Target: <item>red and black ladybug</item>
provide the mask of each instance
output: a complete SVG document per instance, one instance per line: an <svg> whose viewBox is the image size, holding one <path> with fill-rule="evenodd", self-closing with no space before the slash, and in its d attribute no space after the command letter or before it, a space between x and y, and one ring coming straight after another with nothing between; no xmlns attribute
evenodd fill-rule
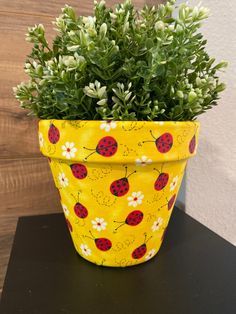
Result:
<svg viewBox="0 0 236 314"><path fill-rule="evenodd" d="M189 144L189 151L192 155L194 153L196 145L196 136L194 135L191 140Z"/></svg>
<svg viewBox="0 0 236 314"><path fill-rule="evenodd" d="M176 194L174 194L170 199L168 202L168 210L170 210L172 208L176 198Z"/></svg>
<svg viewBox="0 0 236 314"><path fill-rule="evenodd" d="M48 137L49 141L53 144L55 144L59 141L60 137L60 133L57 127L56 128L54 124L50 124L50 127L48 131Z"/></svg>
<svg viewBox="0 0 236 314"><path fill-rule="evenodd" d="M69 231L72 232L73 230L72 226L69 220L67 218L66 221Z"/></svg>
<svg viewBox="0 0 236 314"><path fill-rule="evenodd" d="M78 163L70 165L70 167L72 171L73 176L78 179L83 179L87 177L87 169L85 165Z"/></svg>
<svg viewBox="0 0 236 314"><path fill-rule="evenodd" d="M86 207L79 202L79 192L78 194L78 200L72 195L76 200L76 204L74 206L74 211L77 217L81 218L82 219L86 218L88 215L88 211Z"/></svg>
<svg viewBox="0 0 236 314"><path fill-rule="evenodd" d="M74 211L75 213L78 217L83 219L87 217L88 215L88 211L86 207L81 204L82 203L77 202L74 206Z"/></svg>
<svg viewBox="0 0 236 314"><path fill-rule="evenodd" d="M147 247L146 245L148 241L153 237L151 236L147 241L146 237L147 239L147 235L145 232L144 236L145 234L145 238L144 243L137 248L132 252L132 258L135 259L139 259L143 257L146 253L147 251Z"/></svg>
<svg viewBox="0 0 236 314"><path fill-rule="evenodd" d="M154 138L155 142L154 140L157 150L161 153L165 153L169 152L173 145L173 136L169 133L164 133L156 139L152 132L150 129L151 136ZM150 142L154 142L152 141L143 141L143 143Z"/></svg>
<svg viewBox="0 0 236 314"><path fill-rule="evenodd" d="M87 236L83 236L89 238L95 241L95 244L98 249L102 251L106 251L110 250L112 246L112 242L109 239L105 238L95 238L92 234L90 230L89 232L91 235L91 237Z"/></svg>
<svg viewBox="0 0 236 314"><path fill-rule="evenodd" d="M152 170L156 170L159 174L159 175L154 184L154 189L158 191L160 191L164 189L168 182L169 178L169 174L167 173L162 172L162 169L161 172L157 169L155 168Z"/></svg>
<svg viewBox="0 0 236 314"><path fill-rule="evenodd" d="M116 231L121 227L126 224L130 226L136 226L142 222L144 215L141 211L137 210L135 210L128 214L128 215L125 221L120 222L116 221L113 222L118 223L122 224L116 228L115 231Z"/></svg>
<svg viewBox="0 0 236 314"><path fill-rule="evenodd" d="M128 193L129 189L129 183L128 178L134 173L136 173L136 171L133 172L127 176L127 165L125 168L125 175L124 177L119 179L112 182L110 186L110 192L114 195L118 197L124 196L124 195Z"/></svg>
<svg viewBox="0 0 236 314"><path fill-rule="evenodd" d="M168 200L167 198L167 203L162 206L161 207L161 208L166 206L166 204L169 211L171 208L172 208L176 198L176 194L175 194Z"/></svg>
<svg viewBox="0 0 236 314"><path fill-rule="evenodd" d="M98 145L97 143L96 149L90 149L85 147L83 148L89 150L94 151L88 155L85 159L86 161L92 154L97 153L104 157L110 157L114 155L117 151L118 147L118 143L117 142L114 138L110 136L106 136L99 140Z"/></svg>

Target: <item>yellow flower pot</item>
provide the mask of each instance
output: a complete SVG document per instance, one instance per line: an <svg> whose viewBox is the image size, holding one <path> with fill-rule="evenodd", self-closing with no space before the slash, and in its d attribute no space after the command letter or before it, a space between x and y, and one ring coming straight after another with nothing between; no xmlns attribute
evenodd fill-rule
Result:
<svg viewBox="0 0 236 314"><path fill-rule="evenodd" d="M135 265L147 261L157 253L160 247L175 203L186 165L187 159L195 155L198 138L199 128L199 122L151 122L139 121L135 122L127 121L123 122L52 120L40 120L39 125L39 140L42 153L49 158L49 162L56 186L60 193L61 203L74 245L78 253L84 258L99 265L120 267Z"/></svg>

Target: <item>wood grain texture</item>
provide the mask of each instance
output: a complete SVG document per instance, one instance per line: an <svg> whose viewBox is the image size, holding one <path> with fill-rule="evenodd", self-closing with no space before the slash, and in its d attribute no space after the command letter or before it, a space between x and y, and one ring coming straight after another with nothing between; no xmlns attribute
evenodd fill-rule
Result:
<svg viewBox="0 0 236 314"><path fill-rule="evenodd" d="M27 27L39 23L44 24L47 34L47 38L50 43L55 33L51 21L60 14L61 8L65 5L65 1L61 0L45 2L34 0L26 0L22 1L16 0L0 0L0 7L0 125L0 236L0 292L2 287L16 225L18 217L24 215L32 215L43 214L53 212L60 210L58 194L54 186L47 161L40 155L38 146L37 133L37 120L32 118L27 117L25 111L19 108L18 102L14 99L12 87L17 85L21 81L26 79L23 69L24 62L31 49L31 45L25 42L25 35ZM66 2L69 5L73 6L78 14L88 15L92 13L93 1L71 0ZM137 8L142 6L146 2L142 0L137 0L132 2ZM107 1L107 6L111 6L118 1ZM160 2L162 1L145 1L151 4Z"/></svg>

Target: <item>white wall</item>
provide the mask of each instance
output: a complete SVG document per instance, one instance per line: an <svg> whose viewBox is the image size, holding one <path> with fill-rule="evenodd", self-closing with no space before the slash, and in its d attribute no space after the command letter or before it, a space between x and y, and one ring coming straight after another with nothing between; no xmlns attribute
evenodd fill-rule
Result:
<svg viewBox="0 0 236 314"><path fill-rule="evenodd" d="M187 170L186 195L186 212L199 221L235 245L236 245L236 1L228 0L202 0L202 6L208 7L211 12L211 16L203 23L202 32L208 40L208 51L211 56L215 56L218 62L224 59L230 63L226 73L222 74L222 80L227 84L227 88L224 92L218 106L199 117L201 123L200 138L197 156L189 161ZM200 2L195 0L190 0L188 5L195 5ZM184 2L179 0L178 3Z"/></svg>

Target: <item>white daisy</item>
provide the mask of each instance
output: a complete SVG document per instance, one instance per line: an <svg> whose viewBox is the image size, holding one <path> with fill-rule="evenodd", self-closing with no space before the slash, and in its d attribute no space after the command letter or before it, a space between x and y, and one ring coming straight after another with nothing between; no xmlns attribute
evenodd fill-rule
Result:
<svg viewBox="0 0 236 314"><path fill-rule="evenodd" d="M170 184L170 191L172 191L176 188L178 181L178 176L176 176L176 178L175 176Z"/></svg>
<svg viewBox="0 0 236 314"><path fill-rule="evenodd" d="M135 161L137 166L145 166L153 162L152 161L152 160L147 157L148 156L143 156L140 158L136 159L136 161Z"/></svg>
<svg viewBox="0 0 236 314"><path fill-rule="evenodd" d="M154 256L156 252L155 249L153 249L149 251L145 258L145 260L149 260L150 259Z"/></svg>
<svg viewBox="0 0 236 314"><path fill-rule="evenodd" d="M153 231L158 231L160 227L163 222L163 220L160 216L156 221L155 220L152 226L152 231L155 232Z"/></svg>
<svg viewBox="0 0 236 314"><path fill-rule="evenodd" d="M104 221L104 218L95 218L95 220L92 220L93 228L97 230L97 231L101 231L106 229L107 224L108 223Z"/></svg>
<svg viewBox="0 0 236 314"><path fill-rule="evenodd" d="M67 217L68 217L70 213L66 205L62 204L62 207L64 212Z"/></svg>
<svg viewBox="0 0 236 314"><path fill-rule="evenodd" d="M63 187L64 187L68 186L69 182L64 173L62 172L60 173L59 173L58 177L59 181L62 186Z"/></svg>
<svg viewBox="0 0 236 314"><path fill-rule="evenodd" d="M115 121L102 121L101 126L100 124L100 129L104 130L103 129L107 132L108 132L112 129L116 128L116 126L117 126Z"/></svg>
<svg viewBox="0 0 236 314"><path fill-rule="evenodd" d="M62 146L62 151L63 149L62 155L66 157L68 159L74 158L75 156L75 152L78 150L74 147L74 143L66 142L65 145Z"/></svg>
<svg viewBox="0 0 236 314"><path fill-rule="evenodd" d="M91 255L91 251L86 244L82 244L81 243L80 248L82 252L82 255L83 253L86 257L87 256Z"/></svg>
<svg viewBox="0 0 236 314"><path fill-rule="evenodd" d="M40 147L42 147L44 143L44 139L42 133L39 133L39 143Z"/></svg>
<svg viewBox="0 0 236 314"><path fill-rule="evenodd" d="M164 122L162 121L156 121L153 123L160 125L164 125Z"/></svg>
<svg viewBox="0 0 236 314"><path fill-rule="evenodd" d="M128 205L131 206L136 207L137 205L142 203L142 199L144 198L144 194L143 196L142 192L138 191L140 192L133 192L131 197L130 195L127 199L129 201Z"/></svg>

